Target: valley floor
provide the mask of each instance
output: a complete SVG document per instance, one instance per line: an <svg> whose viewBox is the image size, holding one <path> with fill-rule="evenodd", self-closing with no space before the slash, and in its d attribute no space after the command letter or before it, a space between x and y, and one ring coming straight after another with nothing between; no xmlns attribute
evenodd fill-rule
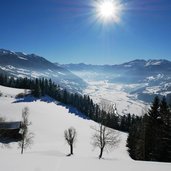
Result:
<svg viewBox="0 0 171 171"><path fill-rule="evenodd" d="M115 104L117 108L118 112L118 114L122 115L127 114L133 114L141 116L145 112L146 112L149 105L145 104L146 103L137 99L135 94L132 94L128 93L129 89L133 91L135 89L139 86L141 85L137 84L128 84L128 85L116 83L110 83L107 81L94 81L88 80L88 87L84 90L84 94L86 94L88 95L92 98L94 102L99 103L102 101L106 101L110 104Z"/></svg>
<svg viewBox="0 0 171 171"><path fill-rule="evenodd" d="M34 142L30 149L27 149L21 156L17 143L11 143L9 148L5 147L1 144L0 155L0 170L5 171L69 171L67 170L76 171L85 171L89 170L98 171L114 171L112 170L121 171L159 171L171 171L171 163L145 162L132 160L128 155L126 145L127 134L120 131L121 141L118 147L109 153L104 153L103 159L99 160L98 157L99 149L93 149L91 144L93 133L92 126L97 126L97 123L87 119L84 119L76 114L76 110L70 107L61 105L56 103L49 98L35 101L33 100L17 101L14 96L23 90L8 88L0 86L0 90L3 94L0 98L0 117L5 117L9 121L16 121L21 120L22 109L27 106L29 108L30 114L29 118L32 123L30 129L34 134ZM64 139L64 130L71 126L75 127L77 132L77 140L74 149L74 155L70 157L65 156L69 153L69 148Z"/></svg>

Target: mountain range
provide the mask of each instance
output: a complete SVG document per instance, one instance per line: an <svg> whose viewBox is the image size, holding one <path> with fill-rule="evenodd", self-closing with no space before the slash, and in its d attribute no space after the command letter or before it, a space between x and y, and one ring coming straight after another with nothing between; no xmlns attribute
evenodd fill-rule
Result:
<svg viewBox="0 0 171 171"><path fill-rule="evenodd" d="M120 113L125 114L130 113L128 112L134 113L136 112L140 114L142 109L147 105L144 104L151 102L156 95L161 96L166 96L170 103L171 100L171 61L166 60L162 59L158 60L136 60L128 62L118 65L94 65L81 63L79 64L65 64L53 63L42 57L35 54L27 54L20 52L13 52L9 50L0 49L0 73L5 73L11 76L18 77L38 78L39 77L50 78L62 87L67 89L71 91L89 95L95 102L99 103L101 99L104 99L111 102L116 104L118 108Z"/></svg>
<svg viewBox="0 0 171 171"><path fill-rule="evenodd" d="M44 58L34 54L25 54L21 52L13 52L9 50L1 49L0 50L0 73L4 72L10 75L17 77L21 77L38 78L38 77L51 78L51 79L62 87L69 89L71 91L81 92L83 90L82 89L86 87L86 83L80 78L72 73L68 70L47 60Z"/></svg>
<svg viewBox="0 0 171 171"><path fill-rule="evenodd" d="M146 102L151 102L151 101L155 95L164 96L162 95L169 96L170 93L171 95L171 61L161 59L159 60L136 60L125 63L118 65L90 65L82 63L78 64L70 64L60 65L63 67L69 70L75 74L79 76L88 82L95 81L102 81L106 80L109 83L131 85L127 88L123 90L132 94L136 94L137 98Z"/></svg>

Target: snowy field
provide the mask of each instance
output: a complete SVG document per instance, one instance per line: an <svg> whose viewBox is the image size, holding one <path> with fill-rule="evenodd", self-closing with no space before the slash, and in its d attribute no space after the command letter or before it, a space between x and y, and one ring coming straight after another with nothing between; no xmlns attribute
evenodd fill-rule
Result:
<svg viewBox="0 0 171 171"><path fill-rule="evenodd" d="M130 84L126 85L124 84L110 83L107 81L94 81L88 80L88 87L84 90L84 94L88 94L93 100L95 103L99 103L104 100L110 103L111 104L116 104L117 110L118 110L118 114L122 115L127 114L133 114L141 116L145 112L147 111L148 105L141 101L137 99L135 95L133 95L129 94L129 90L133 90L139 86L138 84Z"/></svg>
<svg viewBox="0 0 171 171"><path fill-rule="evenodd" d="M64 106L58 104L49 99L45 99L47 102L41 100L24 102L17 102L14 96L20 92L25 92L23 90L8 88L0 86L0 91L4 94L0 98L0 116L5 118L9 121L14 121L21 120L22 109L27 106L30 110L30 114L29 118L32 123L30 127L31 131L35 133L34 142L31 148L26 150L21 156L20 151L17 147L17 143L10 144L10 148L6 148L1 145L0 160L0 170L3 171L69 171L67 170L76 171L88 171L86 170L95 171L144 171L171 171L171 164L169 163L147 162L135 161L129 158L125 145L126 143L127 134L123 133L120 133L121 141L118 147L109 153L105 153L103 157L100 161L97 157L99 153L98 149L94 151L91 145L91 138L93 134L93 130L89 127L98 125L96 123L90 120L84 119L76 115L74 109ZM64 139L64 130L71 126L75 127L77 131L77 139L74 151L74 155L70 157L65 157L69 152L69 148Z"/></svg>

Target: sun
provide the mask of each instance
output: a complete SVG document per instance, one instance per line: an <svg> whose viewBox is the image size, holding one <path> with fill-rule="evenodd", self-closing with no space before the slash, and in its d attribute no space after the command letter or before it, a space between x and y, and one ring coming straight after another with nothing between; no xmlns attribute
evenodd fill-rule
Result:
<svg viewBox="0 0 171 171"><path fill-rule="evenodd" d="M102 17L108 18L112 17L112 16L115 12L115 8L114 4L110 1L104 1L106 2L101 2L103 3L99 4L99 12Z"/></svg>
<svg viewBox="0 0 171 171"><path fill-rule="evenodd" d="M120 3L119 4L119 0L99 0L96 5L97 14L98 18L99 18L104 21L110 21L119 22L120 18L120 16L119 18L122 7Z"/></svg>

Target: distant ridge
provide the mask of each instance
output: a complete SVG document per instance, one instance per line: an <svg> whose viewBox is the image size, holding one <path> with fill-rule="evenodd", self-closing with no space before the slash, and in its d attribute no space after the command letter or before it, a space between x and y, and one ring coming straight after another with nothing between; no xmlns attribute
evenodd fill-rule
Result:
<svg viewBox="0 0 171 171"><path fill-rule="evenodd" d="M68 89L72 91L81 92L82 90L86 85L86 83L80 78L65 68L61 67L63 66L58 66L44 58L35 54L27 54L20 52L15 52L8 50L4 49L0 49L0 73L4 72L10 75L17 77L28 77L37 78L39 77L50 78L55 82L63 87Z"/></svg>
<svg viewBox="0 0 171 171"><path fill-rule="evenodd" d="M109 83L129 85L137 84L137 88L131 89L131 87L128 91L127 89L122 90L128 92L132 95L133 95L140 100L142 100L146 102L151 102L156 95L161 96L167 96L169 100L170 98L171 100L171 61L163 59L151 59L149 60L137 59L132 61L123 63L124 64L110 65L94 65L81 63L79 64L70 64L60 65L63 67L67 69L76 74L82 78L87 80L88 81L106 81Z"/></svg>

